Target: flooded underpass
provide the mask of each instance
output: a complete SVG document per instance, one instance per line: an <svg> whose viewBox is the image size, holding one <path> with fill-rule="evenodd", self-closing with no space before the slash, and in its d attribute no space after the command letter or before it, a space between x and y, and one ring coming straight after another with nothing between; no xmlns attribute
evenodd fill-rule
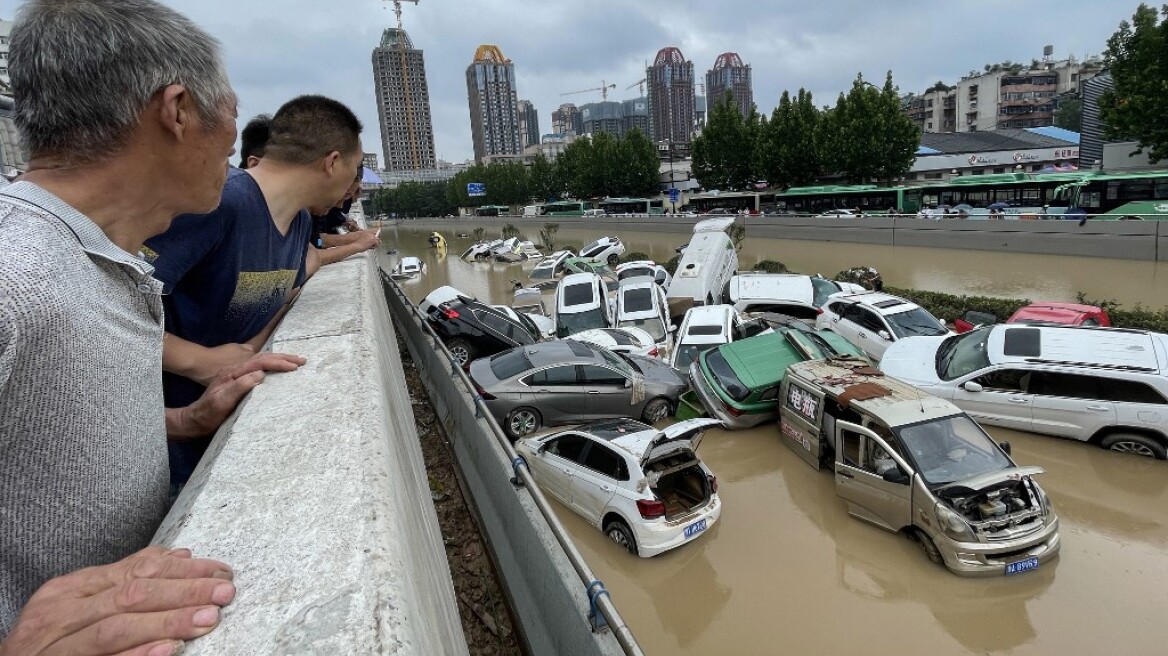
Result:
<svg viewBox="0 0 1168 656"><path fill-rule="evenodd" d="M698 540L652 559L633 558L572 512L559 507L559 516L649 654L867 653L872 654L1165 654L1163 613L1168 604L1168 464L1112 453L1080 443L992 428L994 439L1009 441L1018 464L1046 467L1041 481L1061 518L1062 550L1058 559L1030 573L994 579L962 579L929 562L914 542L850 518L828 472L816 472L780 443L775 425L769 423L745 432L710 431L702 443L700 455L717 477L724 510L720 521ZM1168 305L1168 269L1155 263L757 239L748 240L742 256L744 268L761 259L783 260L791 269L828 274L859 264L876 266L890 285L946 291L1073 301L1075 292L1156 308ZM441 259L424 243L430 229L405 225L383 229L386 246L424 258L429 269L420 279L402 284L415 302L438 285L449 284L491 302L508 303L513 280L525 281L529 266L461 262L456 255L472 241L447 232L451 254ZM686 234L620 232L628 248L665 262L687 238ZM561 230L558 241L574 248L601 234L595 231Z"/></svg>

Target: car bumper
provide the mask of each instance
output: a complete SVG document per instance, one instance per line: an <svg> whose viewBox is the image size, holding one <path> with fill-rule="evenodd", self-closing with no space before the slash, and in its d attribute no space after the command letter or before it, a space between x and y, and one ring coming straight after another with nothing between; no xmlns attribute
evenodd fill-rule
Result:
<svg viewBox="0 0 1168 656"><path fill-rule="evenodd" d="M721 509L720 498L715 493L708 505L699 511L675 520L636 524L633 528L637 542L639 556L648 558L690 542L709 532L720 517ZM704 519L707 527L701 532L689 537L685 537L685 528Z"/></svg>
<svg viewBox="0 0 1168 656"><path fill-rule="evenodd" d="M721 421L727 430L736 430L749 428L777 418L777 411L768 413L745 413L737 416L727 412L720 398L715 391L711 389L703 374L698 370L691 375L691 386L710 416Z"/></svg>
<svg viewBox="0 0 1168 656"><path fill-rule="evenodd" d="M1052 522L1036 533L1025 537L998 543L974 543L953 541L943 536L934 536L937 546L941 551L947 568L958 575L973 577L992 577L1005 575L1006 566L1011 563L1035 557L1040 565L1056 558L1061 546L1061 541L1058 529L1058 521L1057 516Z"/></svg>

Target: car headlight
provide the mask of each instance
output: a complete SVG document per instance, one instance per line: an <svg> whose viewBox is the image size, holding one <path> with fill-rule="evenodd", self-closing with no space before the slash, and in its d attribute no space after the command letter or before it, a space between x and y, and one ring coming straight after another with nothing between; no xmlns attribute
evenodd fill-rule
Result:
<svg viewBox="0 0 1168 656"><path fill-rule="evenodd" d="M1032 482L1033 488L1038 500L1040 506L1043 512L1044 516L1048 519L1052 512L1051 503L1048 496L1047 496L1042 488L1035 483Z"/></svg>
<svg viewBox="0 0 1168 656"><path fill-rule="evenodd" d="M967 521L957 513L938 503L935 507L935 512L939 526L947 537L960 541L973 541L973 533Z"/></svg>

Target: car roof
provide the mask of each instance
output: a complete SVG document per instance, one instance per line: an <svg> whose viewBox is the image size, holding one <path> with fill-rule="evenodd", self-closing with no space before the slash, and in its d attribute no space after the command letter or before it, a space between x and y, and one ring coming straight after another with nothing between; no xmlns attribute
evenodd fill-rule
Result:
<svg viewBox="0 0 1168 656"><path fill-rule="evenodd" d="M786 367L804 359L801 353L787 338L783 331L759 335L720 346L716 350L720 353L743 383L752 389L768 385L772 385L782 380ZM714 351L708 351L701 356L707 358Z"/></svg>
<svg viewBox="0 0 1168 656"><path fill-rule="evenodd" d="M811 305L814 300L814 290L810 276L798 274L773 274L752 272L734 275L731 279L729 292L732 300L736 302L743 300L763 299L786 300L801 302Z"/></svg>
<svg viewBox="0 0 1168 656"><path fill-rule="evenodd" d="M792 377L804 379L803 383L812 382L812 387L821 388L836 398L851 386L861 383L873 383L887 390L889 394L861 400L853 399L848 404L863 412L867 412L894 427L961 414L960 410L950 402L931 395L897 379L876 372L871 375L857 374L857 367L864 367L861 371L875 371L865 362L858 360L812 360L791 365L788 372Z"/></svg>
<svg viewBox="0 0 1168 656"><path fill-rule="evenodd" d="M831 300L843 300L847 302L860 303L865 307L883 315L897 314L918 307L915 303L903 298L881 292L871 291L853 294L838 294L832 295Z"/></svg>
<svg viewBox="0 0 1168 656"><path fill-rule="evenodd" d="M524 346L525 352L533 368L537 368L559 363L588 364L592 363L605 364L605 360L597 351L595 347L586 343L572 340L557 340Z"/></svg>
<svg viewBox="0 0 1168 656"><path fill-rule="evenodd" d="M990 361L995 364L1010 363L1039 362L1074 364L1107 368L1157 372L1168 369L1168 362L1161 362L1156 351L1155 341L1158 337L1163 351L1168 345L1168 337L1145 331L1109 328L1089 328L1070 326L1045 326L1010 324L1002 324L986 328L992 331L987 340L987 351Z"/></svg>
<svg viewBox="0 0 1168 656"><path fill-rule="evenodd" d="M612 441L627 435L648 431L657 432L654 428L641 422L628 418L615 418L590 422L577 426L575 430L587 433L605 441Z"/></svg>

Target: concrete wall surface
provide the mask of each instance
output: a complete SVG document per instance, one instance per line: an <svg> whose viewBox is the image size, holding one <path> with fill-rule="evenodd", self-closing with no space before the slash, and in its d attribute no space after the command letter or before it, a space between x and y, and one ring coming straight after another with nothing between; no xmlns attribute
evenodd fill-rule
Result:
<svg viewBox="0 0 1168 656"><path fill-rule="evenodd" d="M585 585L527 490L511 484L514 471L488 420L477 414L472 392L460 377L452 373L449 357L436 339L423 329L406 298L392 282L385 282L385 297L454 451L460 475L483 527L529 653L534 655L591 656L641 653L635 645L625 650L611 631L592 632L588 617L589 603Z"/></svg>
<svg viewBox="0 0 1168 656"><path fill-rule="evenodd" d="M304 355L308 363L296 372L269 375L223 428L154 539L158 545L189 547L199 556L220 559L235 568L238 593L215 632L186 646L187 656L239 654L467 654L441 536L432 502L394 333L376 271L375 253L370 252L322 269L307 285L273 338L272 351Z"/></svg>

